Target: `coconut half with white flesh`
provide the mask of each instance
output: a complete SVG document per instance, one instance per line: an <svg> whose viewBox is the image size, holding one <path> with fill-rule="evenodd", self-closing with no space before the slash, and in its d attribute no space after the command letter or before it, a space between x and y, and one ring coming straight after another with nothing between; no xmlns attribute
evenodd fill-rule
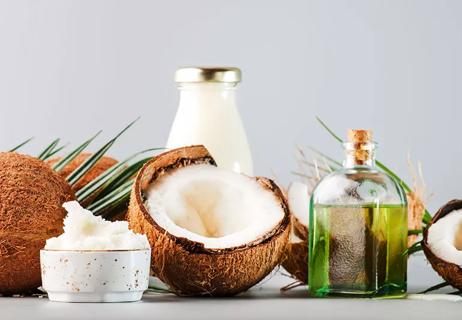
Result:
<svg viewBox="0 0 462 320"><path fill-rule="evenodd" d="M422 245L426 256L432 266L439 275L450 284L457 289L462 290L462 200L452 200L445 205L436 213L431 222L424 231Z"/></svg>
<svg viewBox="0 0 462 320"><path fill-rule="evenodd" d="M299 182L293 182L289 187L287 193L289 209L291 213L292 228L284 259L281 265L295 278L304 283L308 283L308 234L309 212L309 190L306 184Z"/></svg>
<svg viewBox="0 0 462 320"><path fill-rule="evenodd" d="M203 146L193 146L171 150L156 157L145 165L138 174L133 188L127 217L132 231L146 234L152 247L152 272L164 282L177 295L201 295L224 296L237 294L253 286L269 274L282 259L288 239L290 226L290 216L286 201L279 187L269 179L261 178L253 178L216 167L215 161Z"/></svg>

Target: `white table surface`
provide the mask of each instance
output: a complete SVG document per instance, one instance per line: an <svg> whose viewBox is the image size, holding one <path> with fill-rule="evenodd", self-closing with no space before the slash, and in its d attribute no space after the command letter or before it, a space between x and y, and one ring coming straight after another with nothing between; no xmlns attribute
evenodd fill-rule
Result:
<svg viewBox="0 0 462 320"><path fill-rule="evenodd" d="M462 302L413 300L407 299L385 300L363 299L315 299L307 297L306 289L302 287L281 293L279 289L293 281L280 274L276 274L271 279L267 280L245 293L235 297L225 298L180 298L170 294L146 294L141 302L134 303L82 304L61 303L51 302L46 298L29 297L25 298L0 298L0 320L19 319L46 320L59 319L122 319L126 320L139 319L247 319L337 319L426 319L437 320L462 319ZM417 261L411 262L409 280L415 284L410 289L411 293L440 280L420 257Z"/></svg>

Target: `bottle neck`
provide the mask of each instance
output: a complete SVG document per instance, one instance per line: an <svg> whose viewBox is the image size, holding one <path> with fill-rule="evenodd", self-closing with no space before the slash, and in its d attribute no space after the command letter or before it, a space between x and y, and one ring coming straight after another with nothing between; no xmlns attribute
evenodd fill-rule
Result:
<svg viewBox="0 0 462 320"><path fill-rule="evenodd" d="M355 144L355 143L348 142L344 144L346 156L343 165L345 168L364 167L375 167L375 154L376 144L372 142Z"/></svg>
<svg viewBox="0 0 462 320"><path fill-rule="evenodd" d="M178 87L180 91L180 105L185 105L183 104L192 105L198 107L208 107L212 106L221 107L231 107L236 105L236 83L180 83Z"/></svg>

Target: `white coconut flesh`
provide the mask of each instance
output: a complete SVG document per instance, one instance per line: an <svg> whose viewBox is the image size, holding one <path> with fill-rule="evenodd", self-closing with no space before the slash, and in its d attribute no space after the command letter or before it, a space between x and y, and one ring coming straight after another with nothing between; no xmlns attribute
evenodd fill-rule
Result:
<svg viewBox="0 0 462 320"><path fill-rule="evenodd" d="M205 248L223 249L245 245L262 238L274 229L282 220L284 216L284 211L275 195L252 178L210 165L193 165L178 169L161 178L150 186L146 193L145 205L154 221L161 227L174 236L181 237L204 244Z"/></svg>
<svg viewBox="0 0 462 320"><path fill-rule="evenodd" d="M305 240L303 240L299 237L293 232L292 231L289 235L289 242L291 243L295 243L302 242Z"/></svg>
<svg viewBox="0 0 462 320"><path fill-rule="evenodd" d="M308 187L306 184L299 182L292 182L288 189L288 203L291 213L305 226L309 226L309 203L310 199Z"/></svg>
<svg viewBox="0 0 462 320"><path fill-rule="evenodd" d="M438 257L448 262L462 266L462 210L455 210L432 224L428 230L427 243L432 252Z"/></svg>

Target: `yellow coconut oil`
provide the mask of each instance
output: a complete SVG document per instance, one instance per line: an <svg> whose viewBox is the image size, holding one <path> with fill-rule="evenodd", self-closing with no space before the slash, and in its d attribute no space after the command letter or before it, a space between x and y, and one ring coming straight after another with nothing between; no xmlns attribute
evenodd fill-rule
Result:
<svg viewBox="0 0 462 320"><path fill-rule="evenodd" d="M407 206L405 194L400 185L391 177L375 168L374 155L375 144L370 141L370 132L361 130L358 137L355 131L350 133L350 141L346 143L347 157L343 168L325 177L317 186L312 194L310 206L309 241L309 288L312 296L323 297L329 295L367 297L400 297L406 294L406 285L407 258L405 253L407 244Z"/></svg>

